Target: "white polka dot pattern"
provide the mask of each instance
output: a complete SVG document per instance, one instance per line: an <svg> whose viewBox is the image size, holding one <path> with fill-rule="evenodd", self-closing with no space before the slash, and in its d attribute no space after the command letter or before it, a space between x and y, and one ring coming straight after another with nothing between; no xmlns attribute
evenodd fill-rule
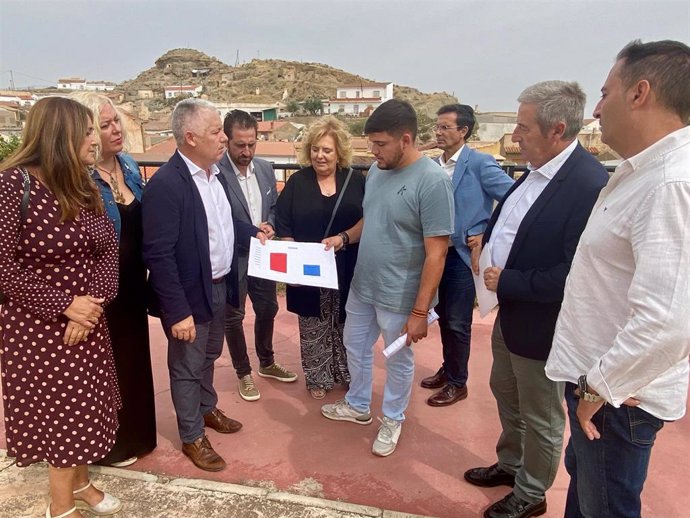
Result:
<svg viewBox="0 0 690 518"><path fill-rule="evenodd" d="M36 179L32 179L30 204L22 227L19 208L22 192L22 178L17 170L0 172L0 285L7 298L0 314L0 368L8 451L21 467L44 460L57 467L75 466L101 460L113 446L118 425L117 412L121 405L109 336L104 316L86 341L74 346L64 346L63 341L67 320L62 314L74 296L88 294L111 301L117 292L118 256L115 233L106 216L83 210L77 220L60 223L60 210L56 197Z"/></svg>

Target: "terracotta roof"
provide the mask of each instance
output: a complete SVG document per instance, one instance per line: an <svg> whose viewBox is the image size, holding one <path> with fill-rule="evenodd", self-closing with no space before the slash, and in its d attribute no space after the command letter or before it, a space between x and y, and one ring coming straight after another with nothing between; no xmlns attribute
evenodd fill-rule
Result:
<svg viewBox="0 0 690 518"><path fill-rule="evenodd" d="M520 152L520 148L518 144L514 144L512 143L510 144L504 144L504 152L510 154L519 154Z"/></svg>
<svg viewBox="0 0 690 518"><path fill-rule="evenodd" d="M520 154L520 148L518 144L504 144L504 152L508 154ZM594 146L584 146L587 151L594 155L598 155L600 151L598 147Z"/></svg>
<svg viewBox="0 0 690 518"><path fill-rule="evenodd" d="M258 121L258 132L269 132L278 129L288 123L284 121Z"/></svg>
<svg viewBox="0 0 690 518"><path fill-rule="evenodd" d="M133 157L138 160L155 161L167 161L174 153L177 147L173 136L168 138L148 148L144 153L132 154ZM263 141L257 141L256 151L256 155L267 157L275 156L277 157L296 156L295 144L291 142Z"/></svg>
<svg viewBox="0 0 690 518"><path fill-rule="evenodd" d="M291 142L271 141L257 141L256 151L256 155L263 156L296 156L296 150L295 143Z"/></svg>
<svg viewBox="0 0 690 518"><path fill-rule="evenodd" d="M391 83L380 83L376 82L372 83L362 82L363 83L339 85L337 87L338 89L343 88L355 88L376 87L386 87L386 86Z"/></svg>
<svg viewBox="0 0 690 518"><path fill-rule="evenodd" d="M174 137L168 137L147 149L144 153L132 153L132 155L135 160L151 161L157 161L164 162L168 161L175 151L177 147L175 142Z"/></svg>
<svg viewBox="0 0 690 518"><path fill-rule="evenodd" d="M369 147L368 137L353 137L351 141L353 150L363 150L368 151Z"/></svg>

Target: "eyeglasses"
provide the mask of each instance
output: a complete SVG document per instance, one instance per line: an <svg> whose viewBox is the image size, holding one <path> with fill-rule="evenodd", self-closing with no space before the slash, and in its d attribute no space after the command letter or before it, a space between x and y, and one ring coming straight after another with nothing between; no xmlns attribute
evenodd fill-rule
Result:
<svg viewBox="0 0 690 518"><path fill-rule="evenodd" d="M435 124L435 125L431 126L434 131L440 131L444 132L449 130L458 129L461 127L459 126L451 126Z"/></svg>

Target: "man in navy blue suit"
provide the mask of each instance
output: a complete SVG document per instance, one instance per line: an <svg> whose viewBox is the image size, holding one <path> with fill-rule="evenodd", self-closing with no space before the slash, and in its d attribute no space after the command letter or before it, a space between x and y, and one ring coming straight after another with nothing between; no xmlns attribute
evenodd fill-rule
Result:
<svg viewBox="0 0 690 518"><path fill-rule="evenodd" d="M497 403L502 432L496 447L498 462L492 466L470 469L465 474L465 479L472 484L485 487L504 485L513 486L513 491L485 511L484 518L526 518L546 513L545 491L553 484L559 465L565 421L563 403L564 383L548 380L544 370L564 292L565 283L578 242L599 192L609 179L606 170L576 139L582 125L586 96L576 82L546 81L526 88L518 98L520 104L512 140L519 144L522 156L528 161L528 170L514 185L493 213L484 236L484 253L490 254L492 266L482 271L486 287L497 293L499 308L492 336L493 361L490 384Z"/></svg>
<svg viewBox="0 0 690 518"><path fill-rule="evenodd" d="M468 364L470 352L471 328L475 295L475 290L471 267L473 253L477 269L482 235L488 223L495 201L500 201L514 182L500 167L492 156L472 150L466 143L473 131L476 122L473 109L468 105L453 104L443 106L438 110L435 131L438 147L444 151L437 161L452 179L455 207L455 232L451 237L443 274L439 287L439 300L436 310L440 317L439 321L443 351L443 364L435 374L422 380L421 387L440 390L426 400L430 406L449 406L467 397Z"/></svg>
<svg viewBox="0 0 690 518"><path fill-rule="evenodd" d="M255 236L265 243L265 234L252 225L239 221L234 224L225 181L215 164L224 152L227 141L217 109L209 102L196 99L186 99L177 104L172 115L172 129L178 149L169 161L159 169L145 187L142 200L144 258L150 273L150 282L153 292L151 314L160 317L168 340L168 364L171 392L184 452L198 468L210 471L221 471L226 463L214 450L203 429L209 427L221 433L234 433L242 427L241 423L227 417L217 407L218 396L213 386L214 363L222 351L226 301L237 292L225 281L232 268L236 241L248 244L250 236Z"/></svg>

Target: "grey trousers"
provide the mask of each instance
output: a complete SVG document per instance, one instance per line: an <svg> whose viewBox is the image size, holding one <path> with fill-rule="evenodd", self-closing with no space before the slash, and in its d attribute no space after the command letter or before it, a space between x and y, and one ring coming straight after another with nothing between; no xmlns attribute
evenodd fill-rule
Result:
<svg viewBox="0 0 690 518"><path fill-rule="evenodd" d="M500 320L497 316L493 330L492 339L493 362L490 379L490 385L497 403L502 432L496 446L499 467L515 476L514 494L532 504L544 499L546 490L553 484L559 465L562 449L565 423L564 396L564 383L550 381L544 373L545 361L532 360L509 352L506 347L500 327Z"/></svg>
<svg viewBox="0 0 690 518"><path fill-rule="evenodd" d="M243 325L246 298L248 294L255 314L254 331L254 343L260 367L270 367L274 362L273 339L274 321L278 308L276 289L276 282L247 275L248 257L240 256L237 261L239 272L239 309L230 305L226 305L225 334L233 365L239 379L252 372Z"/></svg>
<svg viewBox="0 0 690 518"><path fill-rule="evenodd" d="M173 404L176 412L179 434L183 443L192 443L205 433L203 415L214 409L217 405L218 397L213 385L214 371L214 362L221 355L224 337L224 328L226 297L226 289L225 282L213 284L213 318L211 322L196 325L196 339L191 343L178 340L172 337L170 330L166 329L168 340L168 366Z"/></svg>

